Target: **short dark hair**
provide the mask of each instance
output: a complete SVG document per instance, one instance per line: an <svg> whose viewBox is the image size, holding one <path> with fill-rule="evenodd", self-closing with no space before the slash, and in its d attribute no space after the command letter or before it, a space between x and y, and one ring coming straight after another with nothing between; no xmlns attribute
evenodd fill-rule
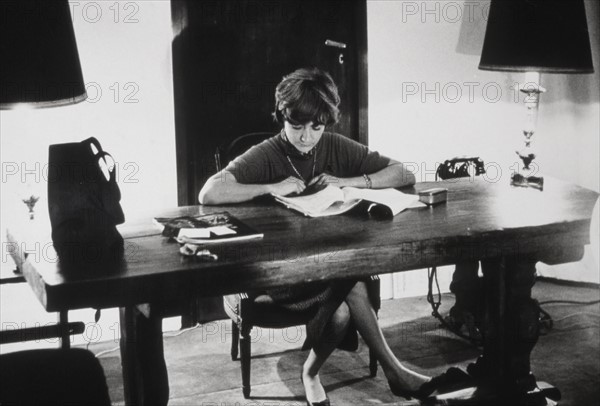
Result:
<svg viewBox="0 0 600 406"><path fill-rule="evenodd" d="M339 118L339 111L338 107L340 100L337 87L332 78L328 73L318 68L301 68L283 77L282 81L277 85L275 93L275 110L273 114L276 121L282 125L286 121L295 124L304 124L310 122L317 124L329 125L337 123Z"/></svg>

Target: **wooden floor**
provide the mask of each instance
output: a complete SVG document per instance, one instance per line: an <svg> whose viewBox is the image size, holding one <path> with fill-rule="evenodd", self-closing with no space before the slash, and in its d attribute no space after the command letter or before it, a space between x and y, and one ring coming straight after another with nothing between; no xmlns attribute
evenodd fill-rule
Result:
<svg viewBox="0 0 600 406"><path fill-rule="evenodd" d="M299 374L306 352L299 351L305 333L303 329L272 330L258 329L254 331L252 370L252 399L247 400L242 397L239 363L230 360L231 328L227 321L218 321L177 333L165 333L165 350L170 382L170 405L248 405L265 406L305 404ZM541 337L532 355L533 371L537 378L559 386L564 399L558 404L575 406L597 404L600 399L600 389L597 384L600 380L600 305L549 304L542 307L554 317L554 329ZM384 301L380 315L380 321L390 345L397 356L409 367L428 375L441 373L451 365L464 367L479 354L478 350L440 327L430 315L430 308L423 297ZM412 404L392 395L381 371L376 378L368 378L368 349L362 343L358 352L335 351L321 371L321 378L333 405L347 405ZM599 300L600 290L596 287L566 286L539 281L534 288L534 295L539 301L564 299L584 301ZM89 349L96 353L108 351L99 357L104 367L114 404L123 404L119 351L114 351L114 342L92 344ZM452 295L445 295L442 310L446 310L452 305Z"/></svg>

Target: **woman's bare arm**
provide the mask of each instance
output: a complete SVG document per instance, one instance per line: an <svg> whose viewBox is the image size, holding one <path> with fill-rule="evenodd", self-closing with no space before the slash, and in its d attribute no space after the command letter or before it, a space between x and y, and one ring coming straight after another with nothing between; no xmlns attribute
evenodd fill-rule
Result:
<svg viewBox="0 0 600 406"><path fill-rule="evenodd" d="M237 203L251 200L259 196L271 193L284 196L293 193L299 193L303 191L306 186L304 182L294 177L290 177L280 182L271 184L245 184L239 183L231 172L223 170L209 178L199 193L198 199L201 204L208 205L214 205L230 203Z"/></svg>
<svg viewBox="0 0 600 406"><path fill-rule="evenodd" d="M403 164L394 160L390 160L390 163L384 168L377 172L371 174L367 174L371 181L371 188L394 188L413 185L416 181L414 174ZM366 187L366 181L363 176L344 178L339 178L326 174L321 174L312 179L308 184L309 186L315 184L331 184L340 187L349 186L361 188Z"/></svg>

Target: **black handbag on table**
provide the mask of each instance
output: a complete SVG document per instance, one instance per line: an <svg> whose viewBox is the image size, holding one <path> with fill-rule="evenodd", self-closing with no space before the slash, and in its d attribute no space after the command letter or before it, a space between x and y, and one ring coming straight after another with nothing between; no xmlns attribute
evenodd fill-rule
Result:
<svg viewBox="0 0 600 406"><path fill-rule="evenodd" d="M61 263L84 263L89 264L117 261L123 258L123 239L115 226L124 222L124 214L120 204L121 195L116 179L116 170L112 156L103 150L97 139L92 137L80 142L50 145L49 150L48 183L48 201L53 243Z"/></svg>

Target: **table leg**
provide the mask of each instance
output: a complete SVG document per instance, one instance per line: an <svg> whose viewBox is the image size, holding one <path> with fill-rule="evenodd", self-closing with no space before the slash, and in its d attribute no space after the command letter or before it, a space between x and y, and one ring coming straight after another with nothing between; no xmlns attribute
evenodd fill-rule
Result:
<svg viewBox="0 0 600 406"><path fill-rule="evenodd" d="M70 349L70 340L71 338L69 333L68 322L68 311L64 310L59 312L58 313L58 326L61 332L60 341L60 347L63 349Z"/></svg>
<svg viewBox="0 0 600 406"><path fill-rule="evenodd" d="M539 338L539 308L536 301L531 296L531 291L535 281L535 260L520 257L506 261L506 298L508 351L507 364L508 377L519 391L530 391L536 388L536 382L530 370L530 355Z"/></svg>
<svg viewBox="0 0 600 406"><path fill-rule="evenodd" d="M135 306L120 308L121 335L120 342L125 401L126 405L167 405L169 392L168 376L164 356L162 330L162 319L159 315L150 313L146 316Z"/></svg>
<svg viewBox="0 0 600 406"><path fill-rule="evenodd" d="M436 396L436 399L448 405L478 404L495 405L516 404L539 405L555 405L554 400L560 399L560 391L546 384L538 384L530 370L530 355L539 337L539 311L537 303L531 298L531 290L535 281L535 259L523 256L517 257L503 257L482 262L486 305L483 355L473 364L469 366L468 371L476 380L478 386Z"/></svg>
<svg viewBox="0 0 600 406"><path fill-rule="evenodd" d="M503 258L493 261L485 261L483 265L484 279L486 294L486 317L485 340L483 357L487 378L517 390L527 392L535 388L535 381L530 371L530 354L537 341L539 334L538 322L539 312L537 305L531 297L531 289L535 281L535 261L528 258Z"/></svg>

